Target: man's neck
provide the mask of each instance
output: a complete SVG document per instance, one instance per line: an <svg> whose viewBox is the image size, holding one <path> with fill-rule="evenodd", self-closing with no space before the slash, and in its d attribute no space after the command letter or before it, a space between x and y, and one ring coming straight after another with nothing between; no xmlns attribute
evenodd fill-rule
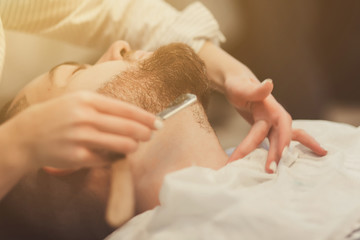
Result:
<svg viewBox="0 0 360 240"><path fill-rule="evenodd" d="M164 128L158 132L155 133L151 141L142 145L138 151L129 159L131 163L133 172L138 203L137 204L139 212L152 208L158 204L157 197L165 175L171 172L192 166L200 166L214 169L218 169L225 165L227 161L227 156L221 147L215 134L209 125L207 119L200 119L201 115L206 118L203 114L195 114L189 110L184 110L173 118L166 120ZM198 121L202 122L200 128Z"/></svg>

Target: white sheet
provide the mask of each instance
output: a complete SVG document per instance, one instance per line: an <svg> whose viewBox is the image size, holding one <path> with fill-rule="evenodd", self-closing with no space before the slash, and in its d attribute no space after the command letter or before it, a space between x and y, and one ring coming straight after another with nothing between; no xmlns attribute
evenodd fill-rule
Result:
<svg viewBox="0 0 360 240"><path fill-rule="evenodd" d="M158 240L179 239L212 239L216 240L227 239L278 239L344 239L355 227L355 223L360 220L360 129L347 125L321 121L294 121L294 127L301 127L313 135L329 152L326 157L319 158L297 143L292 143L288 154L281 159L277 174L264 174L264 167L267 151L263 149L258 149L245 158L228 165L217 171L198 167L192 167L167 175L161 190L160 197L161 206L137 216L107 238L112 240L117 239L154 239Z"/></svg>

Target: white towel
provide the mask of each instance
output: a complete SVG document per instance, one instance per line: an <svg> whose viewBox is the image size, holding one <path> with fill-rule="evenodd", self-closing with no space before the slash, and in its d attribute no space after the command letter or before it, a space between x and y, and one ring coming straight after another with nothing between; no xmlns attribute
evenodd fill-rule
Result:
<svg viewBox="0 0 360 240"><path fill-rule="evenodd" d="M230 164L217 171L199 167L192 167L167 175L164 181L160 195L161 206L157 207L134 218L123 227L111 235L108 239L180 239L212 239L216 240L243 239L249 240L254 239L299 240L308 239L344 239L355 235L352 231L358 227L360 218L360 129L351 126L322 121L295 121L293 126L305 129L315 137L329 152L326 157L317 157L304 147L295 142L291 144L288 154L284 156L276 174L265 174L264 167L267 153L266 149L258 149L245 158ZM286 160L293 164L285 164Z"/></svg>

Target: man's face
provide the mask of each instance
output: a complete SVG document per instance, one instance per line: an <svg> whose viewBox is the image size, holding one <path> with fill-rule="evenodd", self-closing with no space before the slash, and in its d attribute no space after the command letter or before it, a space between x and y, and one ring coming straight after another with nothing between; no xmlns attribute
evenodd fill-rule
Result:
<svg viewBox="0 0 360 240"><path fill-rule="evenodd" d="M34 79L19 92L14 102L23 96L25 96L30 105L44 101L64 94L78 90L84 90L95 91L107 82L111 81L118 75L132 66L136 66L138 62L142 61L152 55L152 52L139 51L132 51L128 43L124 41L117 41L110 46L109 48L94 65L82 64L71 62L61 64L53 68L49 71Z"/></svg>
<svg viewBox="0 0 360 240"><path fill-rule="evenodd" d="M153 52L148 52L140 50L132 51L128 43L124 41L117 41L106 51L94 65L82 64L70 62L61 64L55 67L33 80L21 90L15 98L10 107L11 110L20 99L26 99L27 105L33 105L64 94L80 90L98 91L101 94L132 103L149 111L154 113L158 112L167 106L180 95L186 93L192 93L198 96L200 101L204 106L207 103L209 88L204 64L191 48L183 44L170 44L160 48Z"/></svg>
<svg viewBox="0 0 360 240"><path fill-rule="evenodd" d="M89 90L135 104L153 113L158 112L168 105L181 94L192 93L198 96L201 103L205 104L209 87L204 64L194 52L187 46L183 44L171 44L158 49L154 53L139 51L131 52L128 43L119 41L112 45L98 61L95 65L64 64L54 68L31 82L19 93L12 104L13 105L21 99L26 99L29 106L66 93L81 90ZM0 216L0 225L2 220L11 227L15 225L14 232L22 225L22 229L28 227L30 232L37 232L37 234L67 234L67 236L80 236L76 239L90 239L88 235L94 235L87 229L91 229L96 233L108 234L109 230L105 223L104 214L108 194L109 178L108 169L95 170L85 170L60 178L48 175L41 171L28 176L0 203L0 212L5 213ZM195 124L201 123L202 117L178 119L179 115L170 120ZM143 147L138 155L132 154L134 165L142 167L142 161L135 161L136 156L148 156L141 153L147 150ZM158 137L160 143L167 141L166 132L162 129L164 140ZM156 152L154 138L149 148ZM174 123L172 127L177 129L178 125ZM24 108L16 109L15 114Z"/></svg>

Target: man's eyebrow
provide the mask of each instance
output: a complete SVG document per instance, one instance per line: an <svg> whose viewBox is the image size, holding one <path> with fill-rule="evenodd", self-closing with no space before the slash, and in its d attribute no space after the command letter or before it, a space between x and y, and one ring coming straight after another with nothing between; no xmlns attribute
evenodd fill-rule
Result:
<svg viewBox="0 0 360 240"><path fill-rule="evenodd" d="M6 116L5 120L10 118L14 116L18 113L20 112L29 106L29 104L25 95L24 94L21 98L15 101L9 105L9 107L6 112Z"/></svg>
<svg viewBox="0 0 360 240"><path fill-rule="evenodd" d="M76 62L73 62L69 61L70 62L65 62L57 65L52 68L49 72L48 75L49 73L49 79L52 84L53 82L53 80L56 70L60 67L64 65L73 65L78 67L70 74L73 74L79 70L86 68L86 66L87 65Z"/></svg>

